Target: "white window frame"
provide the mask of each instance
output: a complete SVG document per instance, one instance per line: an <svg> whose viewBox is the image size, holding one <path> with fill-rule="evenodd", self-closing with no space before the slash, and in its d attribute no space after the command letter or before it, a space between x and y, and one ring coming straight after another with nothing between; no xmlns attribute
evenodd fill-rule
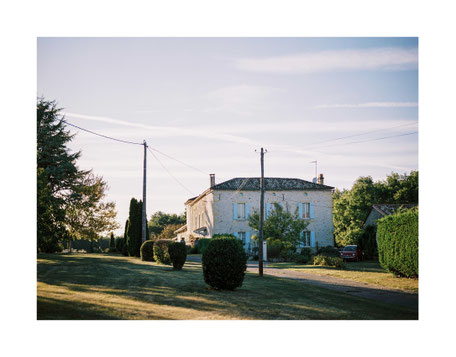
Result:
<svg viewBox="0 0 456 357"><path fill-rule="evenodd" d="M302 205L302 216L301 218L305 219L309 219L310 217L310 202L303 202Z"/></svg>
<svg viewBox="0 0 456 357"><path fill-rule="evenodd" d="M237 219L239 220L243 220L245 219L245 215L246 205L245 203L237 203ZM242 210L240 208L242 207ZM241 210L242 211L242 215L241 212Z"/></svg>
<svg viewBox="0 0 456 357"><path fill-rule="evenodd" d="M303 234L302 241L303 247L311 247L311 231L304 231Z"/></svg>

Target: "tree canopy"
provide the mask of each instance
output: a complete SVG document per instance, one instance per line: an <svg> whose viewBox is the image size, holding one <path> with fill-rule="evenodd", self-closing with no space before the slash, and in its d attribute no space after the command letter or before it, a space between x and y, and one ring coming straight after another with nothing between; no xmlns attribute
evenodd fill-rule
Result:
<svg viewBox="0 0 456 357"><path fill-rule="evenodd" d="M288 211L283 209L279 204L275 203L274 208L269 215L264 221L263 227L264 237L289 243L296 248L302 241L302 233L306 230L308 223L306 220L299 218L298 211L293 214ZM259 212L255 212L249 216L249 226L258 231L259 229Z"/></svg>
<svg viewBox="0 0 456 357"><path fill-rule="evenodd" d="M186 218L185 213L181 214L181 215L165 213L161 211L156 211L151 217L148 223L149 232L156 238L162 233L166 226L171 225L176 225L183 226L186 222Z"/></svg>
<svg viewBox="0 0 456 357"><path fill-rule="evenodd" d="M371 209L373 204L399 204L418 203L418 171L411 171L410 174L403 174L393 173L386 178L386 180L374 182L371 176L358 178L350 190L336 190L333 196L333 212L335 241L338 246L343 246L357 243L363 232L363 224Z"/></svg>

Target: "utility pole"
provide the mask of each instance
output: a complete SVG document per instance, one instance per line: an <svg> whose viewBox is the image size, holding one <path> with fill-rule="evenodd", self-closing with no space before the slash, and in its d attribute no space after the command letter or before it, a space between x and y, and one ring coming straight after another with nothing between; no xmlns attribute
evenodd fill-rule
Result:
<svg viewBox="0 0 456 357"><path fill-rule="evenodd" d="M262 277L263 275L263 233L264 211L264 152L262 147L261 149L261 166L260 189L260 211L259 234L259 276Z"/></svg>
<svg viewBox="0 0 456 357"><path fill-rule="evenodd" d="M147 159L146 161L147 156L146 154L147 144L145 140L143 141L144 149L144 154L143 175L143 191L142 212L142 243L144 243L147 239L146 234L147 230L146 227L147 223L146 212L146 175Z"/></svg>

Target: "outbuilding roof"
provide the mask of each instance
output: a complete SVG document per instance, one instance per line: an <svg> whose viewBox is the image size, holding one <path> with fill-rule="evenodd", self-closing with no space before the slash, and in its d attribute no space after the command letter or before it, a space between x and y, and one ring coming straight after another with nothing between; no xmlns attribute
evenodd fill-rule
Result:
<svg viewBox="0 0 456 357"><path fill-rule="evenodd" d="M374 204L372 208L378 211L378 212L384 216L393 214L394 213L400 208L409 209L417 206L417 204Z"/></svg>

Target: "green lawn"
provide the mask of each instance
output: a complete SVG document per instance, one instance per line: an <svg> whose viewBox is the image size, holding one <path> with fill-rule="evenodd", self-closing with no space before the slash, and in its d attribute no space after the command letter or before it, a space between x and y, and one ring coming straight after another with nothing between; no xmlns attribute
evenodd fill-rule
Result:
<svg viewBox="0 0 456 357"><path fill-rule="evenodd" d="M390 273L389 273L382 268L378 261L364 261L362 262L346 262L346 269L339 269L328 267L290 263L267 263L267 267L293 270L320 275L324 275L351 280L359 282L411 292L418 293L418 279L399 278Z"/></svg>
<svg viewBox="0 0 456 357"><path fill-rule="evenodd" d="M182 271L175 271L170 267L118 255L88 254L40 254L38 258L37 295L37 311L38 319L417 319L417 312L404 307L380 303L338 292L309 285L296 281L267 276L261 278L253 274L247 274L242 287L235 291L215 291L207 287L204 282L200 263L187 262Z"/></svg>

